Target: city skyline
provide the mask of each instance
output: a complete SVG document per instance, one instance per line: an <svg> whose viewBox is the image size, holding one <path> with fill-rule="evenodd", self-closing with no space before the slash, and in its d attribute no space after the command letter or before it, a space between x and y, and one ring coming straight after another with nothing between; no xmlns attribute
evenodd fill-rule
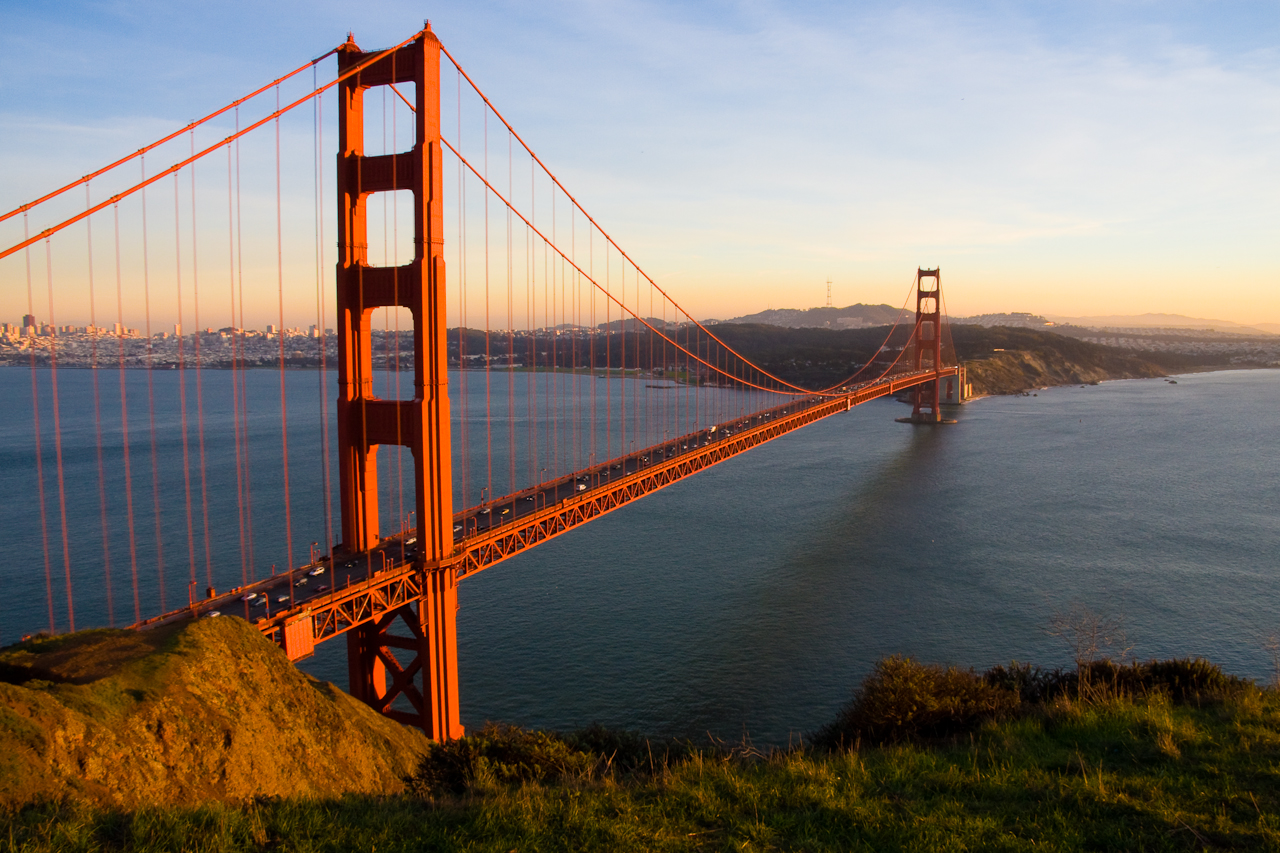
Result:
<svg viewBox="0 0 1280 853"><path fill-rule="evenodd" d="M1274 47L1280 12L1266 3L1148 5L1089 3L1058 11L1022 5L866 4L853 11L835 4L550 4L533 12L515 4L386 4L356 13L338 6L215 4L196 10L156 3L127 9L74 4L79 14L56 13L35 4L9 4L6 73L12 84L0 147L12 168L0 180L6 211L243 94L339 42L349 29L364 48L395 43L431 18L435 31L565 184L654 278L698 319L821 305L831 278L835 304L900 304L917 266L941 266L952 315L1015 311L1067 316L1167 312L1247 324L1280 322L1280 258L1274 240L1280 213L1272 188L1280 174L1280 56ZM245 327L274 324L274 269L257 271L272 292L246 304ZM8 272L2 309L15 320L26 312L25 285ZM132 58L130 86L93 70L121 49ZM286 305L285 326L314 324L314 306L297 298ZM58 324L87 325L90 319L59 310ZM160 309L159 328L174 322Z"/></svg>

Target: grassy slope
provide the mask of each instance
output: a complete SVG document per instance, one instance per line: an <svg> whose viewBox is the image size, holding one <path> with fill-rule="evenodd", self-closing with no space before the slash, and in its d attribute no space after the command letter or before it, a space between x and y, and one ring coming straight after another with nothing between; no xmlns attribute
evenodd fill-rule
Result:
<svg viewBox="0 0 1280 853"><path fill-rule="evenodd" d="M289 794L333 797L347 791L386 792L402 789L402 778L428 743L421 733L395 724L331 685L319 683L297 670L280 650L242 620L226 617L191 622L146 632L101 630L30 641L0 651L0 805L65 794L97 803L130 806Z"/></svg>
<svg viewBox="0 0 1280 853"><path fill-rule="evenodd" d="M402 795L383 798L349 797L331 801L273 800L241 807L215 806L193 810L94 811L76 807L38 806L10 815L8 831L0 827L0 846L35 851L127 848L141 850L535 850L1161 850L1280 849L1280 699L1275 693L1251 689L1238 699L1202 707L1172 704L1161 697L1086 706L1058 703L1043 713L984 727L972 740L941 747L899 746L828 755L794 752L767 759L705 757L631 780L507 786L481 780L465 798L433 804Z"/></svg>

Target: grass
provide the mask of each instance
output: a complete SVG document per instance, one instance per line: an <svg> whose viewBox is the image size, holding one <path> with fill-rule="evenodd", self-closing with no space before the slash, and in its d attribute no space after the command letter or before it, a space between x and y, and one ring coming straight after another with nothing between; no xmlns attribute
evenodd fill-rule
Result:
<svg viewBox="0 0 1280 853"><path fill-rule="evenodd" d="M438 768L466 765L465 777L429 778L415 792L381 798L349 797L333 800L276 799L252 803L120 812L53 803L33 804L6 816L0 830L0 849L32 851L126 850L475 851L622 850L1123 850L1280 849L1280 695L1247 685L1223 699L1174 701L1166 691L1081 701L1064 694L1015 716L987 721L947 741L909 742L831 751L808 748L763 755L750 750L673 748L597 731L562 738L501 727L488 728L469 744L436 756Z"/></svg>

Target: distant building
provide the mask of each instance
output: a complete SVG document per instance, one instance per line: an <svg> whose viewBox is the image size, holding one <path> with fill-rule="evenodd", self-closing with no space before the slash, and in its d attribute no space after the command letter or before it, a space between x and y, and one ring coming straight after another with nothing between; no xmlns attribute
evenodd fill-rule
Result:
<svg viewBox="0 0 1280 853"><path fill-rule="evenodd" d="M22 327L33 327L37 326L35 316L31 314L25 314L22 319Z"/></svg>

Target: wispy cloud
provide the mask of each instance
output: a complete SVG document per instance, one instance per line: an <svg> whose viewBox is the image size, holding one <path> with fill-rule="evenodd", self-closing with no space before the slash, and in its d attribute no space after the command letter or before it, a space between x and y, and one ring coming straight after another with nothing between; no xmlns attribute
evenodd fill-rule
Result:
<svg viewBox="0 0 1280 853"><path fill-rule="evenodd" d="M781 289L835 278L849 301L897 301L904 271L929 262L953 269L952 309L1109 311L1118 294L1146 309L1208 314L1246 321L1279 319L1280 137L1280 10L1271 4L1085 2L1056 8L1030 3L624 2L564 0L535 6L513 2L445 3L430 11L436 30L544 158L652 274L679 282L677 297L696 313L721 316L782 304ZM24 93L52 69L59 80L50 98L26 94L8 103L0 151L44 177L67 151L44 150L56 127L75 127L86 143L113 138L125 117L153 108L152 118L127 120L134 128L167 125L243 92L354 30L363 45L389 43L422 22L419 5L392 1L353 18L346 5L282 3L267 8L240 2L211 4L181 16L163 4L84 6L81 18L28 8L0 41L50 46L47 59L7 60L11 83ZM119 74L92 73L118 56L134 74L133 101ZM1021 284L1047 271L1062 285L1033 295ZM9 177L5 194L29 188Z"/></svg>

